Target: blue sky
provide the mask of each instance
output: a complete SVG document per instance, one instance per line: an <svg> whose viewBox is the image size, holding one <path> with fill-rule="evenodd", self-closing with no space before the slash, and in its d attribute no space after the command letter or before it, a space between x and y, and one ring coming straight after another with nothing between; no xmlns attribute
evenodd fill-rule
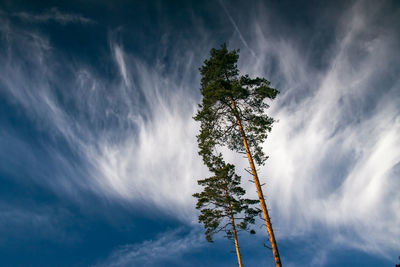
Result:
<svg viewBox="0 0 400 267"><path fill-rule="evenodd" d="M200 190L196 181L209 175L197 153L196 135L200 127L192 118L201 99L199 67L209 55L209 50L226 42L230 49L240 49L239 67L242 73L266 78L282 93L270 105L269 114L278 120L263 147L269 158L265 166L260 168L260 174L284 266L395 266L400 255L400 34L400 1L394 1L240 1L59 1L18 1L2 0L0 7L0 266L237 266L233 244L219 235L212 244L206 242L192 195ZM248 266L273 266L272 254L266 247L266 231L259 220L257 236L239 235L244 264ZM227 161L236 164L249 197L256 197L255 189L245 171L246 159L224 150Z"/></svg>

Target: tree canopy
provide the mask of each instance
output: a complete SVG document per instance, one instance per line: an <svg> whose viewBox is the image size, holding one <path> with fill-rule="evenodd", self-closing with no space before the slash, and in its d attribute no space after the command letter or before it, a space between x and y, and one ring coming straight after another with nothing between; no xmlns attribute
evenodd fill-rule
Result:
<svg viewBox="0 0 400 267"><path fill-rule="evenodd" d="M270 106L264 101L267 99L274 99L279 91L269 86L270 82L263 78L251 78L247 75L240 76L237 64L239 50L228 51L225 44L219 49L212 49L210 59L204 61L204 65L199 69L202 76L201 83L202 102L199 106L199 110L194 119L201 122L201 128L198 140L200 150L199 154L204 158L206 166L210 160L209 158L216 145L227 145L229 149L243 153L245 152L242 141L242 137L238 127L237 119L240 119L246 134L247 141L253 157L257 164L262 165L267 158L262 150L261 145L267 137L267 133L270 132L274 119L265 114L265 110Z"/></svg>
<svg viewBox="0 0 400 267"><path fill-rule="evenodd" d="M239 50L229 51L224 43L220 49L211 49L210 56L199 69L201 74L201 93L203 97L199 109L194 118L195 120L200 122L200 132L197 137L199 149L199 153L202 157L204 163L212 172L214 163L223 156L218 150L218 146L226 146L235 152L246 154L247 156L259 199L273 253L276 266L282 266L271 222L258 176L255 164L263 165L267 158L262 149L262 145L271 129L274 119L267 115L266 111L269 107L267 100L274 100L279 91L271 87L269 81L261 77L252 78L248 75L240 75L237 63L239 56Z"/></svg>
<svg viewBox="0 0 400 267"><path fill-rule="evenodd" d="M205 234L207 241L212 242L212 236L220 231L224 231L228 238L232 238L232 222L234 221L236 229L250 231L251 234L256 232L249 229L249 224L254 224L256 215L260 214L261 210L251 206L258 203L258 200L254 200L243 198L246 192L240 185L241 177L235 174L235 167L231 164L225 164L221 160L219 166L213 167L214 176L207 178L198 181L198 184L204 187L202 192L192 195L198 199L196 208L200 210L199 222L204 224L206 230Z"/></svg>

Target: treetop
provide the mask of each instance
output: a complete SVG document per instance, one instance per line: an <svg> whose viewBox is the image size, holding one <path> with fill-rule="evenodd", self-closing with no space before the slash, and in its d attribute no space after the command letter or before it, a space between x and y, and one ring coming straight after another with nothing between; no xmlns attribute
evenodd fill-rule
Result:
<svg viewBox="0 0 400 267"><path fill-rule="evenodd" d="M242 125L255 161L259 164L263 164L267 158L264 154L261 148L261 144L265 141L268 133L271 129L274 120L265 113L269 106L265 100L273 100L280 91L270 87L270 83L267 79L259 77L251 78L248 74L240 76L237 64L239 57L239 50L228 50L224 43L220 49L211 49L210 54L210 58L205 60L203 66L199 69L202 76L201 83L202 102L194 119L201 122L201 127L200 134L197 136L200 150L199 153L203 158L204 163L210 167L210 161L217 145L227 145L229 149L239 152L244 152L242 144L242 137L238 127L238 121Z"/></svg>

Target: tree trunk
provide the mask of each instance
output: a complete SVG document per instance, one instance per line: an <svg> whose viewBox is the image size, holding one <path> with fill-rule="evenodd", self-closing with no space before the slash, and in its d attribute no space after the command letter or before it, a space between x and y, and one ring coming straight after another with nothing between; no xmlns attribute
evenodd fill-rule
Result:
<svg viewBox="0 0 400 267"><path fill-rule="evenodd" d="M231 203L228 197L228 193L226 189L225 191L225 197L228 202L229 210L232 226L232 230L235 242L236 254L237 254L238 262L239 267L243 267L239 247L238 241L236 227L233 212Z"/></svg>
<svg viewBox="0 0 400 267"><path fill-rule="evenodd" d="M237 235L236 228L233 215L232 212L232 210L230 210L231 214L232 226L233 236L234 236L236 252L238 260L239 267L243 267L241 257L239 248Z"/></svg>
<svg viewBox="0 0 400 267"><path fill-rule="evenodd" d="M271 223L262 190L252 156L248 146L246 136L237 110L235 101L232 98L232 107L235 113L236 118L239 129L242 137L247 156L251 169L260 202L264 218L266 227L269 235L269 239L271 246L276 267L280 267L282 266L279 253Z"/></svg>

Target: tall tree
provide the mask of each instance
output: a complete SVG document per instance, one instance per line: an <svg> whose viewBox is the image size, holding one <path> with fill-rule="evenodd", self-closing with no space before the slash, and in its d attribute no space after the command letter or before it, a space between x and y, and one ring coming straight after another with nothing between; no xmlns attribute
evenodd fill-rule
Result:
<svg viewBox="0 0 400 267"><path fill-rule="evenodd" d="M209 167L213 163L214 152L218 146L225 146L234 151L247 155L251 171L257 191L267 230L276 266L282 266L270 218L261 187L257 172L256 165L263 165L267 158L261 147L271 129L274 120L265 113L268 106L266 100L273 100L280 91L270 87L270 82L264 78L251 78L247 75L240 76L237 64L239 56L239 50L228 51L225 44L219 49L211 49L209 59L205 60L203 65L200 69L201 77L201 84L202 102L194 119L201 123L200 135L198 135L199 153L203 158L204 163Z"/></svg>
<svg viewBox="0 0 400 267"><path fill-rule="evenodd" d="M225 164L220 157L216 157L216 161L213 161L214 166L210 167L214 174L214 176L198 181L198 185L204 186L203 192L192 195L198 199L196 208L200 210L199 222L204 224L206 230L205 234L207 241L212 242L212 236L219 232L224 231L230 240L233 236L239 267L243 267L239 246L237 234L239 230L246 230L255 233L254 230L249 230L249 225L255 222L254 217L262 211L251 207L259 201L242 198L246 191L240 185L241 177L235 174L235 167L230 164Z"/></svg>

